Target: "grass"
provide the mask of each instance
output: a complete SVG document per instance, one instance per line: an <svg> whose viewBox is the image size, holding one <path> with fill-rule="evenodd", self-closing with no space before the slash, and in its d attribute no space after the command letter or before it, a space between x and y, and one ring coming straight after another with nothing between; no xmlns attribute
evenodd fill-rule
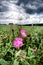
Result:
<svg viewBox="0 0 43 65"><path fill-rule="evenodd" d="M43 65L43 52L42 54L43 46L43 26L25 26L11 25L0 25L0 53L1 51L0 56L0 65ZM20 37L19 36L23 39L24 46L22 46L19 50L17 49L13 46L13 42L16 37ZM25 34L27 34L27 38L25 38L21 36L19 30L21 29L25 29L27 33ZM38 52L34 53L34 49L38 50L36 51ZM13 31L11 30L14 29Z"/></svg>
<svg viewBox="0 0 43 65"><path fill-rule="evenodd" d="M23 27L21 28L24 29L28 32L26 33L34 33L32 32L36 33L34 32L39 33L43 33L43 26L21 26L19 27ZM12 28L17 31L19 26L18 26L16 25L10 26L12 25L0 25L0 34L5 31L10 33L10 31Z"/></svg>

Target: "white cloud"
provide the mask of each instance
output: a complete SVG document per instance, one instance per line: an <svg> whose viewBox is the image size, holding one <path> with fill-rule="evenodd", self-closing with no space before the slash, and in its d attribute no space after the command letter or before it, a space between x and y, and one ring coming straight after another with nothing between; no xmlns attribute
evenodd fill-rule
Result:
<svg viewBox="0 0 43 65"><path fill-rule="evenodd" d="M17 6L15 3L14 5L12 1L7 2L9 1L4 1L3 0L2 5L8 7L8 11L6 12L1 13L0 11L0 23L3 24L7 24L11 22L15 24L27 24L40 23L38 22L43 23L43 14L38 14L40 15L36 14L31 14L31 15L26 13L25 11L26 10L22 8L22 4L21 6ZM29 5L30 8L37 9L36 6L33 6Z"/></svg>

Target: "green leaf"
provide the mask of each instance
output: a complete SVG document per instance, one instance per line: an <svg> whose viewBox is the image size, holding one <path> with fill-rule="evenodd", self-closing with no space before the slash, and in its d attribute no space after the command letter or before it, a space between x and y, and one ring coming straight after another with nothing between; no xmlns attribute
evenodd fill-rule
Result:
<svg viewBox="0 0 43 65"><path fill-rule="evenodd" d="M35 58L33 61L34 61L33 64L33 65L37 65Z"/></svg>
<svg viewBox="0 0 43 65"><path fill-rule="evenodd" d="M28 50L28 56L32 56L33 54L33 49L29 47Z"/></svg>
<svg viewBox="0 0 43 65"><path fill-rule="evenodd" d="M20 54L21 55L25 57L26 57L26 53L27 54L25 50L22 50Z"/></svg>
<svg viewBox="0 0 43 65"><path fill-rule="evenodd" d="M15 51L15 57L19 56L19 55L21 52L21 50L17 51Z"/></svg>
<svg viewBox="0 0 43 65"><path fill-rule="evenodd" d="M36 56L33 55L29 57L30 60L34 58Z"/></svg>
<svg viewBox="0 0 43 65"><path fill-rule="evenodd" d="M25 59L23 62L22 60L22 65L30 65Z"/></svg>
<svg viewBox="0 0 43 65"><path fill-rule="evenodd" d="M0 59L0 64L3 65L9 65L9 63L3 59Z"/></svg>
<svg viewBox="0 0 43 65"><path fill-rule="evenodd" d="M16 60L15 59L13 65L19 65L19 62Z"/></svg>

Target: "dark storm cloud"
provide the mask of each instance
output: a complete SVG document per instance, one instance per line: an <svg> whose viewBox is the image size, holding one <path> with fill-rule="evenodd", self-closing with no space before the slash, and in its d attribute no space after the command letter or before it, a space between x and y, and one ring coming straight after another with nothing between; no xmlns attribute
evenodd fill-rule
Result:
<svg viewBox="0 0 43 65"><path fill-rule="evenodd" d="M31 8L26 8L26 12L30 14L34 14L36 10L30 9Z"/></svg>
<svg viewBox="0 0 43 65"><path fill-rule="evenodd" d="M8 11L8 3L7 6L4 6L2 2L6 1L7 2L13 2L11 3L18 5L16 6L21 6L22 3L22 6L25 10L25 12L30 14L37 13L43 13L43 0L0 0L0 12L4 12ZM17 1L16 3L14 2Z"/></svg>
<svg viewBox="0 0 43 65"><path fill-rule="evenodd" d="M43 13L43 0L18 0L18 3L17 4L19 7L21 4L24 4L23 8L25 9L26 13L33 14L33 13ZM31 8L32 6L34 6L33 8ZM28 6L31 5L31 7ZM37 8L35 9L35 8ZM27 5L28 4L28 5ZM34 8L35 7L35 8ZM34 9L33 8L34 8Z"/></svg>
<svg viewBox="0 0 43 65"><path fill-rule="evenodd" d="M18 5L20 5L22 2L25 6L30 0L19 0L17 4Z"/></svg>
<svg viewBox="0 0 43 65"><path fill-rule="evenodd" d="M39 7L37 10L37 13L43 13L43 7Z"/></svg>
<svg viewBox="0 0 43 65"><path fill-rule="evenodd" d="M4 12L9 10L8 9L6 6L0 6L0 12Z"/></svg>
<svg viewBox="0 0 43 65"><path fill-rule="evenodd" d="M18 5L20 5L22 3L26 5L27 3L31 3L32 4L34 2L42 3L43 1L43 0L18 0Z"/></svg>

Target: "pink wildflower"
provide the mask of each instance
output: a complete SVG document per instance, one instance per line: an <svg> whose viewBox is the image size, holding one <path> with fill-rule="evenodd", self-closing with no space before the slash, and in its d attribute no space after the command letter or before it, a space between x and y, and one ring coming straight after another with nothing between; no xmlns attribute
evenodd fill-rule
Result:
<svg viewBox="0 0 43 65"><path fill-rule="evenodd" d="M35 54L37 51L36 49L33 50Z"/></svg>
<svg viewBox="0 0 43 65"><path fill-rule="evenodd" d="M22 29L21 31L20 29L20 32L23 37L27 37L26 30Z"/></svg>
<svg viewBox="0 0 43 65"><path fill-rule="evenodd" d="M23 39L19 37L15 38L16 41L20 40L18 41L23 41Z"/></svg>
<svg viewBox="0 0 43 65"><path fill-rule="evenodd" d="M14 44L13 42L14 47L19 49L19 48L23 46L23 42L22 38L17 37L16 39L15 37Z"/></svg>
<svg viewBox="0 0 43 65"><path fill-rule="evenodd" d="M43 49L42 52L43 54Z"/></svg>

